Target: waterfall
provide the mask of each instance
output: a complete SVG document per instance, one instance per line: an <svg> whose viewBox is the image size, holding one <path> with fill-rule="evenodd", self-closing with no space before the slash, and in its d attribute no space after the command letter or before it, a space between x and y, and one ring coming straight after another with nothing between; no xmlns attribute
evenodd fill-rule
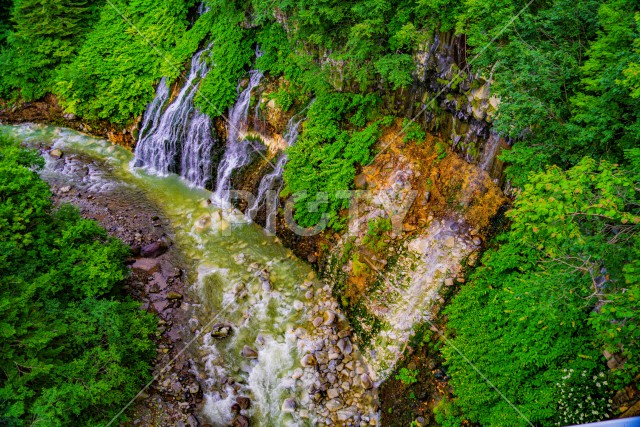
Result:
<svg viewBox="0 0 640 427"><path fill-rule="evenodd" d="M213 197L218 203L225 204L228 202L228 193L231 188L231 177L234 171L242 167L247 165L250 161L251 150L249 150L250 143L244 139L239 140L239 137L246 128L249 107L251 96L251 92L260 82L263 75L261 71L253 69L250 73L250 80L248 85L240 94L234 106L229 110L229 114L227 128L227 146L223 157L218 167L217 176L217 186Z"/></svg>
<svg viewBox="0 0 640 427"><path fill-rule="evenodd" d="M147 107L143 117L143 121L139 131L141 135L149 131L150 126L158 122L159 119L162 112L162 108L166 102L169 96L169 88L166 82L166 77L163 77L157 87L156 91L156 95L154 99Z"/></svg>
<svg viewBox="0 0 640 427"><path fill-rule="evenodd" d="M212 137L211 120L206 114L196 110L191 120L182 150L181 163L180 170L183 177L198 187L205 187L210 182L212 175L212 148L215 142Z"/></svg>
<svg viewBox="0 0 640 427"><path fill-rule="evenodd" d="M193 55L191 68L184 85L173 102L162 113L162 106L166 103L169 93L164 77L159 84L154 101L148 106L141 130L141 135L135 150L135 166L144 167L159 174L165 175L172 172L177 172L197 186L203 186L209 181L211 173L211 152L214 142L211 133L210 118L195 108L193 101L198 89L198 82L207 75L209 69L202 57L210 49L211 45Z"/></svg>
<svg viewBox="0 0 640 427"><path fill-rule="evenodd" d="M485 147L482 159L480 163L480 168L485 171L489 173L491 172L491 167L492 167L500 147L501 139L499 135L493 132L492 131L485 144Z"/></svg>
<svg viewBox="0 0 640 427"><path fill-rule="evenodd" d="M266 221L265 228L272 231L274 226L276 213L275 209L269 209L269 207L275 207L278 199L278 195L282 188L282 176L287 159L286 153L282 153L279 157L272 171L264 176L259 185L258 193L253 203L247 210L245 214L249 218L253 219L265 202L267 203ZM294 115L289 121L283 136L288 148L294 145L297 140L299 133L299 126L304 119L299 119ZM267 197L272 197L273 200L267 200ZM277 190L268 194L269 190Z"/></svg>

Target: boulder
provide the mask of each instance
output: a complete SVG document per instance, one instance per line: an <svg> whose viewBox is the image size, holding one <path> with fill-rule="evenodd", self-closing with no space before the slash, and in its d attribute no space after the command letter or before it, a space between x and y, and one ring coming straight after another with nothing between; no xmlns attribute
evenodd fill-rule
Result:
<svg viewBox="0 0 640 427"><path fill-rule="evenodd" d="M368 374L365 373L361 375L361 380L362 386L366 389L370 389L373 387L373 383L371 379Z"/></svg>
<svg viewBox="0 0 640 427"><path fill-rule="evenodd" d="M301 362L302 366L306 367L311 366L315 366L317 363L317 361L314 355L310 354L306 354L301 360Z"/></svg>
<svg viewBox="0 0 640 427"><path fill-rule="evenodd" d="M341 338L337 343L337 345L340 350L343 354L351 354L353 347L351 341L347 338Z"/></svg>
<svg viewBox="0 0 640 427"><path fill-rule="evenodd" d="M50 156L55 159L59 159L62 158L63 154L63 152L59 149L54 149L49 152L49 154Z"/></svg>
<svg viewBox="0 0 640 427"><path fill-rule="evenodd" d="M290 413L294 412L297 406L295 400L292 398L288 398L284 400L284 401L281 408L282 412L289 413Z"/></svg>
<svg viewBox="0 0 640 427"><path fill-rule="evenodd" d="M155 258L167 252L168 248L168 245L164 240L160 240L147 245L146 245L141 248L141 256L145 258Z"/></svg>
<svg viewBox="0 0 640 427"><path fill-rule="evenodd" d="M326 404L326 408L330 411L335 411L339 409L343 406L342 402L338 399L330 399Z"/></svg>
<svg viewBox="0 0 640 427"><path fill-rule="evenodd" d="M178 300L183 298L183 295L179 293L174 291L171 291L167 293L167 299L172 300Z"/></svg>
<svg viewBox="0 0 640 427"><path fill-rule="evenodd" d="M225 338L229 335L232 330L232 329L231 325L219 323L212 326L211 335L214 338L221 339Z"/></svg>
<svg viewBox="0 0 640 427"><path fill-rule="evenodd" d="M242 348L241 354L242 356L251 359L257 359L258 355L257 351L246 345Z"/></svg>
<svg viewBox="0 0 640 427"><path fill-rule="evenodd" d="M233 421L232 425L235 427L249 427L249 421L246 417L242 415L238 415Z"/></svg>
<svg viewBox="0 0 640 427"><path fill-rule="evenodd" d="M238 396L236 399L236 403L239 405L242 410L244 410L248 409L251 405L251 401L248 397L244 396Z"/></svg>

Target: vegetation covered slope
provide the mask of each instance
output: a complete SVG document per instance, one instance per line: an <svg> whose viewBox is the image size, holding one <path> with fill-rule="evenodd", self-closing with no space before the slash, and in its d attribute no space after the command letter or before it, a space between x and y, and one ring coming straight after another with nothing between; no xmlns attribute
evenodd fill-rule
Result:
<svg viewBox="0 0 640 427"><path fill-rule="evenodd" d="M392 93L409 89L415 78L413 55L431 42L437 32L452 31L466 36L471 71L492 80L492 91L502 99L493 127L517 142L504 156L507 178L517 189L510 230L499 237L479 268L448 309L450 341L444 352L457 399L441 408L441 422L455 425L468 418L485 425L564 424L562 416L581 413L580 402L562 395L565 385L610 373L602 353L618 355L618 364L598 390L589 388L581 398L604 399L638 376L638 174L637 149L640 138L640 5L635 0L363 0L354 2L294 0L207 1L209 12L197 17L195 1L161 0L74 1L14 0L12 7L0 9L0 97L10 101L28 101L53 92L68 110L86 119L100 118L123 124L139 116L153 96L154 85L163 75L176 80L191 54L213 41L210 60L214 68L200 88L197 105L213 117L221 114L234 102L237 82L253 63L279 85L272 97L282 109L300 110L314 99L298 143L290 149L285 176L287 194L297 193L295 217L301 225L313 225L327 212L334 228L342 227L339 212L348 202L336 192L351 188L357 169L374 158L373 144L396 111ZM332 191L326 203L314 203L318 191ZM264 54L253 60L256 45Z"/></svg>
<svg viewBox="0 0 640 427"><path fill-rule="evenodd" d="M69 205L56 209L52 206L50 190L33 169L41 165L43 161L36 154L18 147L16 143L0 136L0 417L3 425L13 426L32 425L60 426L79 425L94 426L106 424L137 392L150 373L150 364L155 354L155 346L150 336L155 332L156 320L152 315L140 310L138 303L123 295L119 285L128 272L124 260L130 251L121 242L108 237L105 231L92 221L81 219L77 210Z"/></svg>

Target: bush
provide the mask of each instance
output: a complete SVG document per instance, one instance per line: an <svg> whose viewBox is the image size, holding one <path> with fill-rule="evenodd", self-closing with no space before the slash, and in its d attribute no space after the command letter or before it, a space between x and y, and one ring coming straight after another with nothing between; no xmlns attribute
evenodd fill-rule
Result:
<svg viewBox="0 0 640 427"><path fill-rule="evenodd" d="M140 311L138 303L125 296L118 286L128 273L124 261L130 252L121 242L111 238L95 222L82 219L76 209L68 205L54 209L48 187L32 169L43 163L34 153L20 148L4 138L0 138L0 282L0 376L0 417L9 425L31 425L37 423L49 426L84 425L89 426L102 425L118 412L138 391L150 375L151 361L155 355L155 345L150 337L155 332L156 321L153 315Z"/></svg>

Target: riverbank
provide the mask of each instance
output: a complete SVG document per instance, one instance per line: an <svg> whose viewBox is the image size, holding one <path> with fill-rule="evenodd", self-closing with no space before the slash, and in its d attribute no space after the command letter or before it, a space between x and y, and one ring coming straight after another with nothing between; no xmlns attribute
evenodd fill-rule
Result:
<svg viewBox="0 0 640 427"><path fill-rule="evenodd" d="M187 289L185 261L178 248L172 243L174 232L168 219L162 215L162 211L139 190L130 187L118 186L106 191L102 191L108 184L97 187L83 184L93 182L104 166L90 157L54 150L43 150L43 154L51 164L47 167L59 173L45 173L44 177L51 186L55 204L69 203L77 207L83 217L97 221L113 236L121 240L131 248L133 256L130 260L131 274L122 285L126 292L141 303L141 309L158 315L159 325L155 339L158 348L152 376L156 379L135 401L125 413L131 419L119 425L179 425L198 426L197 409L203 398L200 385L191 368L190 352L182 351L191 339L192 333L188 328L190 316L187 311L194 302ZM65 178L71 175L85 177L78 183ZM102 175L101 180L109 181L108 177Z"/></svg>

